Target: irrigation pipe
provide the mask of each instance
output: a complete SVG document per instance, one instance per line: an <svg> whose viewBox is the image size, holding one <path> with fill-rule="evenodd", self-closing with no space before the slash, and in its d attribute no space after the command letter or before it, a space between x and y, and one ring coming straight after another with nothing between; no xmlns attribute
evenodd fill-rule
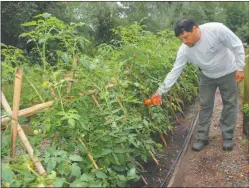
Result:
<svg viewBox="0 0 249 188"><path fill-rule="evenodd" d="M182 155L184 148L186 152L186 147L185 147L188 142L189 144L190 139L189 138L192 134L194 130L194 127L198 118L199 113L199 111L195 117L194 116L194 108L193 106L193 110L192 112L193 118L191 122L191 126L189 130L188 134L180 151L174 161L174 162L171 167L165 178L159 187L162 188L167 180L172 171L175 167L175 166L179 160L179 158L181 157L181 153ZM171 183L172 185L171 181L169 184ZM196 105L196 102L195 103Z"/></svg>

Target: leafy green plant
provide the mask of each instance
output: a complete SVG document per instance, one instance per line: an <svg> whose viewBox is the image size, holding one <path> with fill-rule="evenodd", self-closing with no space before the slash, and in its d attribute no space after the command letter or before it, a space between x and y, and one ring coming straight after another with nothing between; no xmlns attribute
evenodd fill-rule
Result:
<svg viewBox="0 0 249 188"><path fill-rule="evenodd" d="M190 65L185 68L184 74L172 89L167 96L163 97L164 104L160 107L154 106L147 108L144 104L144 100L150 97L156 90L167 73L171 70L176 53L180 43L170 30L161 31L156 34L144 30L144 26L135 23L127 27L120 27L113 31L120 37L120 41L114 41L110 44L103 44L97 47L95 56L91 57L84 53L84 44L90 42L79 33L77 28L85 25L81 23L68 25L48 14L42 14L35 17L33 21L23 24L23 26L31 28L30 32L21 34L20 37L25 37L28 42L34 43L33 53L27 54L29 66L23 64L24 70L23 91L28 97L23 101L22 107L53 99L54 103L51 108L38 113L29 120L32 127L43 132L36 137L51 140L49 148L39 149L39 156L48 173L56 172L56 179L51 183L58 187L91 186L126 186L133 182L138 180L144 171L141 163L151 160L151 154L156 154L163 146L152 139L152 135L156 133L166 133L172 129L172 124L177 112L183 113L184 104L191 103L197 93L198 69ZM14 172L19 186L27 186L42 182L44 179L37 180L36 175L31 173L33 179L29 181L18 179L25 177ZM66 92L69 82L73 84L71 91ZM69 71L74 71L75 77L66 76ZM98 166L98 170L91 162L90 155ZM73 63L77 58L77 67L73 67ZM13 186L14 182L7 182ZM31 139L34 144L35 140Z"/></svg>
<svg viewBox="0 0 249 188"><path fill-rule="evenodd" d="M246 116L249 116L249 104L244 104L242 108L242 109Z"/></svg>

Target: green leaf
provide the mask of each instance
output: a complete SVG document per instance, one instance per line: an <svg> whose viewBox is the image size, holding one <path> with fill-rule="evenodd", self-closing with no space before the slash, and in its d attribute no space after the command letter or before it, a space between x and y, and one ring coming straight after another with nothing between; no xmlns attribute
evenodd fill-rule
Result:
<svg viewBox="0 0 249 188"><path fill-rule="evenodd" d="M140 178L136 175L136 171L135 167L134 167L130 169L127 174L127 180L135 179Z"/></svg>
<svg viewBox="0 0 249 188"><path fill-rule="evenodd" d="M114 114L122 110L123 109L119 108L117 109L112 111L112 114Z"/></svg>
<svg viewBox="0 0 249 188"><path fill-rule="evenodd" d="M30 39L25 43L27 44L33 41L34 40Z"/></svg>
<svg viewBox="0 0 249 188"><path fill-rule="evenodd" d="M35 18L43 17L43 14L40 14L35 16L33 17Z"/></svg>
<svg viewBox="0 0 249 188"><path fill-rule="evenodd" d="M19 35L19 38L23 37L32 36L31 33L23 33Z"/></svg>
<svg viewBox="0 0 249 188"><path fill-rule="evenodd" d="M76 176L76 178L79 178L81 175L81 170L79 166L75 163L73 163L71 167L71 174L72 176Z"/></svg>
<svg viewBox="0 0 249 188"><path fill-rule="evenodd" d="M75 120L73 119L68 119L68 123L70 126L70 127L74 128L75 126Z"/></svg>
<svg viewBox="0 0 249 188"><path fill-rule="evenodd" d="M13 172L10 168L9 165L4 163L2 166L2 179L6 182L10 183L10 184L12 183L14 178L15 178L15 174Z"/></svg>
<svg viewBox="0 0 249 188"><path fill-rule="evenodd" d="M13 187L19 187L23 186L23 181L21 180L16 180L10 185Z"/></svg>
<svg viewBox="0 0 249 188"><path fill-rule="evenodd" d="M149 139L145 140L144 139L144 143L148 144L152 144L155 143L153 140Z"/></svg>
<svg viewBox="0 0 249 188"><path fill-rule="evenodd" d="M66 184L66 179L64 178L56 178L56 180L54 184L54 187L65 187L63 186L64 184L65 182Z"/></svg>
<svg viewBox="0 0 249 188"><path fill-rule="evenodd" d="M6 46L8 45L6 45L3 43L1 43L1 47L9 48Z"/></svg>
<svg viewBox="0 0 249 188"><path fill-rule="evenodd" d="M107 142L111 140L111 137L108 135L104 136L99 137L100 140Z"/></svg>
<svg viewBox="0 0 249 188"><path fill-rule="evenodd" d="M75 181L71 183L70 182L70 187L86 187L83 181L82 183L80 180L77 180Z"/></svg>
<svg viewBox="0 0 249 188"><path fill-rule="evenodd" d="M56 152L56 156L57 155L61 156L61 158L66 158L67 156L67 152L63 150L58 150L60 151Z"/></svg>
<svg viewBox="0 0 249 188"><path fill-rule="evenodd" d="M126 177L123 175L118 175L116 176L120 179L119 180L123 181L127 181Z"/></svg>
<svg viewBox="0 0 249 188"><path fill-rule="evenodd" d="M97 181L99 182L94 181L93 182L89 182L88 186L91 187L102 187L102 182Z"/></svg>
<svg viewBox="0 0 249 188"><path fill-rule="evenodd" d="M96 177L100 179L104 179L108 177L107 176L105 173L98 171L97 171L95 175L96 175Z"/></svg>
<svg viewBox="0 0 249 188"><path fill-rule="evenodd" d="M41 44L47 41L48 37L46 36L44 37L39 39L38 43Z"/></svg>
<svg viewBox="0 0 249 188"><path fill-rule="evenodd" d="M103 156L107 155L113 152L114 151L108 148L106 149L102 149L102 151L100 155Z"/></svg>
<svg viewBox="0 0 249 188"><path fill-rule="evenodd" d="M53 157L48 160L47 169L47 173L49 173L53 170L55 169L56 163L56 158Z"/></svg>
<svg viewBox="0 0 249 188"><path fill-rule="evenodd" d="M79 43L82 50L84 49L84 38L82 37L79 38Z"/></svg>
<svg viewBox="0 0 249 188"><path fill-rule="evenodd" d="M115 162L119 165L120 165L117 155L114 153L112 153L113 158L114 156Z"/></svg>
<svg viewBox="0 0 249 188"><path fill-rule="evenodd" d="M69 63L69 58L67 53L63 53L61 57L65 63Z"/></svg>
<svg viewBox="0 0 249 188"><path fill-rule="evenodd" d="M75 161L83 161L83 158L81 156L77 155L70 155L69 158L70 160Z"/></svg>
<svg viewBox="0 0 249 188"><path fill-rule="evenodd" d="M115 153L123 153L128 152L126 150L120 147L115 147L114 150Z"/></svg>
<svg viewBox="0 0 249 188"><path fill-rule="evenodd" d="M86 182L94 180L93 174L85 173L80 177L80 180L84 181L88 181Z"/></svg>
<svg viewBox="0 0 249 188"><path fill-rule="evenodd" d="M37 22L36 21L32 21L30 22L26 22L28 23L21 24L21 26L32 26L37 25Z"/></svg>
<svg viewBox="0 0 249 188"><path fill-rule="evenodd" d="M22 117L22 116L18 118L19 124L25 124L23 123L27 122L27 118L26 117Z"/></svg>
<svg viewBox="0 0 249 188"><path fill-rule="evenodd" d="M58 172L62 175L66 175L67 176L70 172L69 165L67 161L62 161L64 162L60 162L58 165Z"/></svg>
<svg viewBox="0 0 249 188"><path fill-rule="evenodd" d="M23 178L24 182L29 183L36 179L36 177L31 175L32 176L24 176L24 180Z"/></svg>

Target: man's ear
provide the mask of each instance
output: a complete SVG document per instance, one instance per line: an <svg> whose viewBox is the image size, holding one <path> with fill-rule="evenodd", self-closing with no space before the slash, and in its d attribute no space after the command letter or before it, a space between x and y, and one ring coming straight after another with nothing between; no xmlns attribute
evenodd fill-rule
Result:
<svg viewBox="0 0 249 188"><path fill-rule="evenodd" d="M195 32L196 32L196 31L198 27L194 25L193 28L193 30L191 31Z"/></svg>

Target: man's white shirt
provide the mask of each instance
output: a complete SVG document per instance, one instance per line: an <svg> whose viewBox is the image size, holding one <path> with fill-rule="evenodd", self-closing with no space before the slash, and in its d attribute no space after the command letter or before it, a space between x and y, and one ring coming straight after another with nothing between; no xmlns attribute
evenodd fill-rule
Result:
<svg viewBox="0 0 249 188"><path fill-rule="evenodd" d="M192 47L182 44L178 50L176 59L174 65L173 69L169 72L164 81L159 87L157 91L160 95L169 91L174 84L177 80L183 70L186 63L190 62L199 67L204 75L210 78L219 78L223 76L233 72L237 70L242 72L245 65L245 54L242 42L231 30L221 23L211 22L199 26L201 34L200 40Z"/></svg>

